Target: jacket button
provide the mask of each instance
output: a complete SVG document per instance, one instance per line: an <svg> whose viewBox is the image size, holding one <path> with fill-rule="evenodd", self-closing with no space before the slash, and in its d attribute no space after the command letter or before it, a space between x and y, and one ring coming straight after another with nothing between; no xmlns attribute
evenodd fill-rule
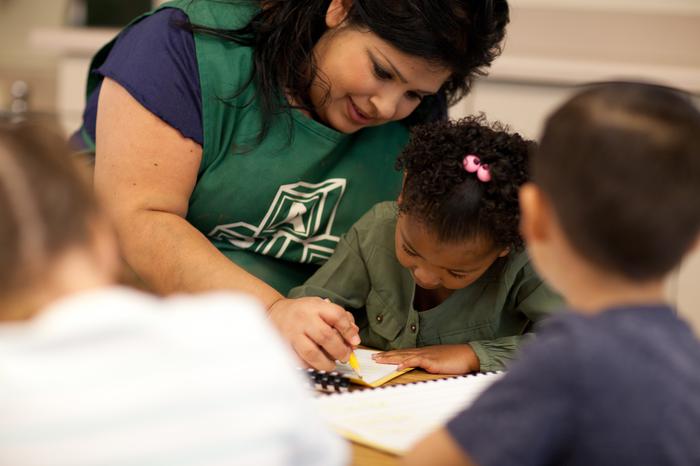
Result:
<svg viewBox="0 0 700 466"><path fill-rule="evenodd" d="M380 323L383 321L383 316L380 314L376 316L376 321Z"/></svg>
<svg viewBox="0 0 700 466"><path fill-rule="evenodd" d="M410 328L411 332L415 333L417 328L415 324L416 323L414 323L410 325Z"/></svg>

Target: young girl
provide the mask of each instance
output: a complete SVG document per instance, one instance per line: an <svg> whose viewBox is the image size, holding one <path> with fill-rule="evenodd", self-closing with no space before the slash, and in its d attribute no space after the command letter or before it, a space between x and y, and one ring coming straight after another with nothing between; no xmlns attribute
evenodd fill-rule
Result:
<svg viewBox="0 0 700 466"><path fill-rule="evenodd" d="M410 142L397 161L397 168L404 170L404 184L398 203L379 203L352 227L341 241L333 257L302 286L292 290L290 296L321 296L355 312L363 345L390 351L375 356L378 362L398 364L402 367L421 367L431 372L455 374L502 369L510 359L532 324L560 306L560 301L536 276L522 247L519 225L518 188L528 180L528 152L532 144L498 124L489 125L482 116L453 122L432 123L414 129Z"/></svg>
<svg viewBox="0 0 700 466"><path fill-rule="evenodd" d="M559 108L548 120L533 164L534 182L522 188L523 231L535 265L552 285L563 293L572 311L556 315L538 330L538 339L527 347L505 375L469 408L418 445L406 458L405 465L599 465L700 465L700 342L665 299L664 279L700 241L700 113L689 96L672 89L642 83L610 83L585 89Z"/></svg>
<svg viewBox="0 0 700 466"><path fill-rule="evenodd" d="M271 320L310 364L333 367L332 360L346 357L357 334L342 308L319 300L289 301L283 298L290 288L303 283L332 253L339 239L374 203L395 198L402 179L392 169L395 158L408 139L408 126L413 122L445 117L447 104L458 100L498 54L510 13L506 0L389 1L383 0L173 0L132 23L95 56L91 69L84 123L78 143L96 152L95 185L116 225L126 261L151 289L163 293L231 288L254 294L269 310ZM308 335L326 334L339 329L329 341L308 340Z"/></svg>
<svg viewBox="0 0 700 466"><path fill-rule="evenodd" d="M171 464L254 464L345 465L346 449L314 416L290 354L264 318L264 309L250 298L225 293L162 299L115 285L115 273L119 265L115 239L91 194L91 188L78 176L61 141L28 127L0 127L0 356L0 464L14 466L123 464L136 465Z"/></svg>

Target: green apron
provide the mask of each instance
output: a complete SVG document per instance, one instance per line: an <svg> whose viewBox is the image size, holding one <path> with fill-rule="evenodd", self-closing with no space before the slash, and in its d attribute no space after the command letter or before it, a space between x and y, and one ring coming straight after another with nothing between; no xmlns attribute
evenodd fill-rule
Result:
<svg viewBox="0 0 700 466"><path fill-rule="evenodd" d="M257 138L261 128L261 117L254 83L237 95L250 77L253 49L208 35L194 34L201 87L204 137L203 155L196 185L190 199L187 220L206 236L228 258L285 294L291 288L302 283L331 256L341 236L374 204L383 200L395 199L400 188L401 174L394 169L395 158L408 140L408 128L400 121L365 129L349 135L338 132L293 110L274 119L266 138L258 145ZM229 3L212 0L177 0L166 3L159 8L178 8L185 12L193 24L229 29L243 26L259 10L258 2ZM91 65L91 70L98 68L104 61L113 45L114 40L99 51ZM88 84L88 94L99 84L101 77L91 73Z"/></svg>

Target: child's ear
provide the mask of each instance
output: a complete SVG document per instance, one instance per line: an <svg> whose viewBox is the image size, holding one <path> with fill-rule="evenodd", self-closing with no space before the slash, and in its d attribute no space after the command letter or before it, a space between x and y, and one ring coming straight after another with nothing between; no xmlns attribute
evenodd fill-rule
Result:
<svg viewBox="0 0 700 466"><path fill-rule="evenodd" d="M326 24L329 29L332 29L340 25L346 18L351 4L351 0L332 0L327 10L326 15Z"/></svg>
<svg viewBox="0 0 700 466"><path fill-rule="evenodd" d="M550 233L549 229L551 225L551 207L544 194L534 183L526 183L520 189L519 195L521 215L520 227L521 233L526 243L532 243L545 240L549 237Z"/></svg>

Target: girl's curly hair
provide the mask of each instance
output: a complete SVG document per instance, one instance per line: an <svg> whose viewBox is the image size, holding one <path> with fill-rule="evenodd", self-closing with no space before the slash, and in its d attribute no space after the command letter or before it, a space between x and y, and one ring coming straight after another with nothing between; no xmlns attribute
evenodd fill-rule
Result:
<svg viewBox="0 0 700 466"><path fill-rule="evenodd" d="M528 157L535 144L497 122L489 123L482 114L453 121L443 121L413 127L410 141L397 160L396 169L405 171L405 179L398 205L400 213L409 214L430 227L440 241L451 242L484 235L500 247L510 247L512 251L522 249L523 241L519 233L520 213L518 195L519 187L530 179ZM491 179L488 183L480 181L475 174L467 172L462 165L467 154L479 155L481 162L489 165Z"/></svg>

